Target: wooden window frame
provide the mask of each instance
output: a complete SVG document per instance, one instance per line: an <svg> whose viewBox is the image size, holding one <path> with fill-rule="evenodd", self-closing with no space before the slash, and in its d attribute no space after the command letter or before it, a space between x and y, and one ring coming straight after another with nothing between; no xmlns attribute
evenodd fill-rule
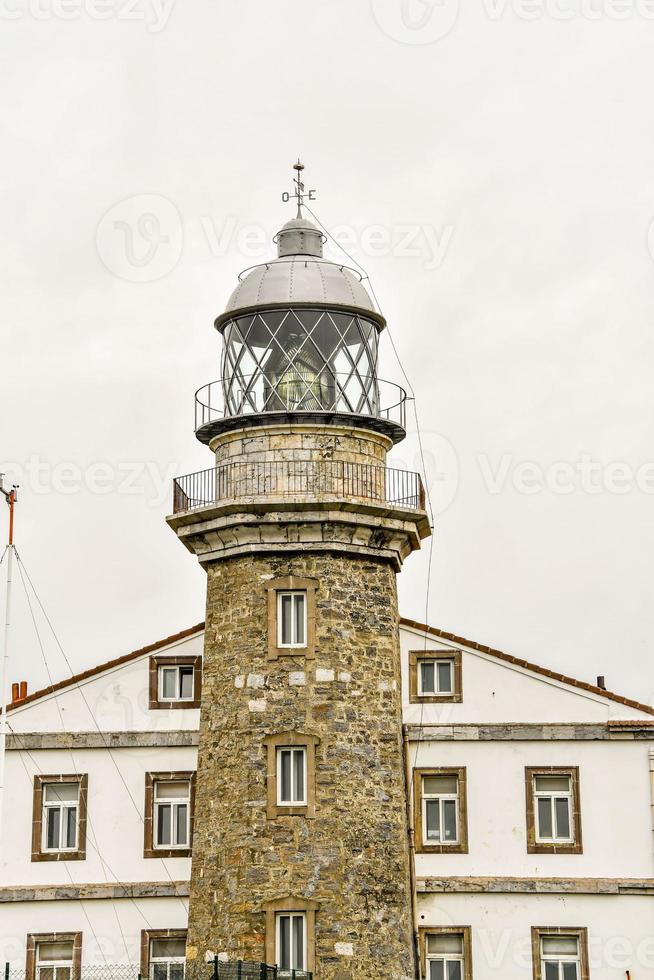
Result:
<svg viewBox="0 0 654 980"><path fill-rule="evenodd" d="M60 861L78 861L86 859L86 846L88 803L88 774L39 774L34 776L33 795L31 862ZM71 783L76 781L79 785L79 804L77 849L73 851L47 851L43 849L43 788L45 784L54 783Z"/></svg>
<svg viewBox="0 0 654 980"><path fill-rule="evenodd" d="M416 853L454 854L468 854L467 777L467 771L465 767L440 767L438 768L422 768L413 770L414 785L413 790L413 805L415 832L415 847ZM458 784L459 841L455 844L424 844L422 809L423 796L422 791L422 778L431 776L456 776Z"/></svg>
<svg viewBox="0 0 654 980"><path fill-rule="evenodd" d="M545 936L573 936L579 940L581 980L590 980L588 941L588 931L586 927L532 927L531 931L532 939L533 980L543 980L541 965L541 939Z"/></svg>
<svg viewBox="0 0 654 980"><path fill-rule="evenodd" d="M140 962L140 977L144 980L148 980L150 971L150 949L152 940L165 939L180 939L187 940L187 929L179 928L174 929L146 929L141 931Z"/></svg>
<svg viewBox="0 0 654 980"><path fill-rule="evenodd" d="M531 854L583 854L579 766L537 766L525 768L526 823L527 835L527 852ZM537 841L536 836L535 792L534 781L536 776L549 776L551 775L562 775L570 777L572 794L571 799L571 824L574 829L574 840L570 842L556 842Z"/></svg>
<svg viewBox="0 0 654 980"><path fill-rule="evenodd" d="M172 771L170 772L145 772L144 835L144 847L143 854L144 858L191 858L194 828L196 782L196 771ZM190 785L189 808L189 846L184 848L160 848L154 846L154 790L156 782L180 782L188 781Z"/></svg>
<svg viewBox="0 0 654 980"><path fill-rule="evenodd" d="M315 921L319 906L318 902L304 898L289 896L284 898L271 900L263 905L265 916L265 954L267 963L272 964L276 963L277 949L277 915L281 913L303 913L306 918L306 943L307 971L314 974L316 968L315 943Z"/></svg>
<svg viewBox="0 0 654 980"><path fill-rule="evenodd" d="M470 926L449 926L419 927L419 952L422 968L422 975L427 978L427 937L445 935L462 935L464 956L463 968L463 980L472 980L473 976L472 965L472 931Z"/></svg>
<svg viewBox="0 0 654 980"><path fill-rule="evenodd" d="M40 943L55 942L73 942L73 950L72 980L80 980L81 976L82 944L82 931L77 932L42 933L27 933L26 952L26 980L35 980L36 976L37 956L37 948Z"/></svg>
<svg viewBox="0 0 654 980"><path fill-rule="evenodd" d="M263 741L267 755L267 819L276 819L282 816L299 816L311 819L315 818L316 806L315 780L316 768L316 750L321 740L316 736L301 732L287 731L265 737ZM277 751L281 747L306 748L306 804L289 806L278 804L278 790Z"/></svg>
<svg viewBox="0 0 654 980"><path fill-rule="evenodd" d="M291 575L270 580L266 585L267 597L268 627L268 660L276 660L282 657L303 657L309 659L315 658L316 610L316 593L318 586L317 580L299 577ZM295 647L279 646L278 639L278 592L306 592L306 645L302 647Z"/></svg>
<svg viewBox="0 0 654 980"><path fill-rule="evenodd" d="M174 710L199 708L201 704L202 672L202 659L201 655L189 656L178 656L152 655L149 662L149 710ZM194 696L192 700L159 700L159 668L165 666L193 666L193 678Z"/></svg>
<svg viewBox="0 0 654 980"><path fill-rule="evenodd" d="M443 650L426 650L409 651L409 703L461 703L463 699L462 668L462 650L447 651ZM419 684L418 680L419 666L422 661L437 661L446 660L453 662L453 692L444 694L426 695L419 694Z"/></svg>

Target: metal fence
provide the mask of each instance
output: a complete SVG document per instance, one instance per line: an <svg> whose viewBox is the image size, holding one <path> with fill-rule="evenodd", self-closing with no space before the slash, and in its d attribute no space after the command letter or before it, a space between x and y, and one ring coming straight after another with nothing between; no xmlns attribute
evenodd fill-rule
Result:
<svg viewBox="0 0 654 980"><path fill-rule="evenodd" d="M325 496L349 499L354 498L414 510L425 510L425 496L422 481L418 473L372 465L334 460L284 460L280 461L236 461L176 478L173 487L173 513L184 513L225 500L274 495L289 497L300 495Z"/></svg>
<svg viewBox="0 0 654 980"><path fill-rule="evenodd" d="M216 959L207 964L207 980L313 980L313 973L297 970L282 970L277 967L255 962L243 961L224 962ZM39 967L38 974L33 980L142 980L138 967L128 964L113 964L108 966L82 966L79 970L61 965L56 967L56 976L53 968ZM2 975L3 980L27 980L25 969L14 969L6 962Z"/></svg>
<svg viewBox="0 0 654 980"><path fill-rule="evenodd" d="M28 978L24 969L17 969L11 968L10 964L5 962L1 980L141 980L141 974L138 966L130 964L90 965L83 965L78 969L62 963L55 966L39 966L35 970L33 978Z"/></svg>

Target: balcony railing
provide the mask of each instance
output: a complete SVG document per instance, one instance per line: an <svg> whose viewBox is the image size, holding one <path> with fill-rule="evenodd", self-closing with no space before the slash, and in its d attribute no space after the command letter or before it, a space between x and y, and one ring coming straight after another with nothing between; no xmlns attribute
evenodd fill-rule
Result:
<svg viewBox="0 0 654 980"><path fill-rule="evenodd" d="M313 973L301 970L283 970L275 966L271 966L261 963L241 961L231 962L222 962L214 959L210 964L210 972L208 980L313 980Z"/></svg>
<svg viewBox="0 0 654 980"><path fill-rule="evenodd" d="M195 432L224 418L285 412L335 413L380 419L405 429L406 425L406 392L399 385L375 378L359 376L355 371L348 374L323 371L315 376L293 369L275 380L268 380L263 372L242 378L238 384L236 379L214 381L197 390L195 397Z"/></svg>
<svg viewBox="0 0 654 980"><path fill-rule="evenodd" d="M212 468L176 478L173 489L173 514L190 512L222 501L271 496L290 498L303 495L356 499L410 510L425 511L425 496L422 481L418 473L372 465L332 460L287 460L283 461L237 461L221 464Z"/></svg>

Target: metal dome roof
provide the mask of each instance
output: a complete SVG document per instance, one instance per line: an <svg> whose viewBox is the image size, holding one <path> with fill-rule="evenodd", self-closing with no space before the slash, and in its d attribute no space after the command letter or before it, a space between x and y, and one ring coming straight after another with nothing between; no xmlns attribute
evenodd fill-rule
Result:
<svg viewBox="0 0 654 980"><path fill-rule="evenodd" d="M375 309L372 301L357 272L341 264L322 258L322 233L306 219L295 219L286 223L275 238L278 246L278 257L242 273L239 284L230 296L224 312L215 320L215 327L220 328L237 313L259 308L299 305L358 310L374 319L381 328L385 325L385 320Z"/></svg>

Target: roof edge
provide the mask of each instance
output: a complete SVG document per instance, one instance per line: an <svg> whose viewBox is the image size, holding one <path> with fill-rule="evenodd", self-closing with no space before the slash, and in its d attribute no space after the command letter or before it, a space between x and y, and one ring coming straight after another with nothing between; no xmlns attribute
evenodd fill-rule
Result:
<svg viewBox="0 0 654 980"><path fill-rule="evenodd" d="M499 650L466 638L456 634L423 624L413 620L401 617L400 624L426 633L437 638L453 641L494 657L504 662L521 667L532 672L582 690L596 694L604 698L654 716L654 707L637 701L569 676L559 673Z"/></svg>
<svg viewBox="0 0 654 980"><path fill-rule="evenodd" d="M565 684L597 695L601 697L654 716L654 707L580 680L549 669L478 642L444 630L404 617L400 617L399 624L438 638L461 644L502 661ZM204 621L193 626L111 660L98 665L34 692L21 701L6 706L8 712L32 703L39 699L78 684L101 673L178 642L204 630L206 625ZM609 719L609 724L625 724L619 719Z"/></svg>
<svg viewBox="0 0 654 980"><path fill-rule="evenodd" d="M56 683L38 690L17 702L7 705L7 712L20 708L48 695L53 694L68 687L74 686L96 675L134 660L146 654L154 652L164 647L189 637L204 630L206 624L203 622L114 659L95 666Z"/></svg>

